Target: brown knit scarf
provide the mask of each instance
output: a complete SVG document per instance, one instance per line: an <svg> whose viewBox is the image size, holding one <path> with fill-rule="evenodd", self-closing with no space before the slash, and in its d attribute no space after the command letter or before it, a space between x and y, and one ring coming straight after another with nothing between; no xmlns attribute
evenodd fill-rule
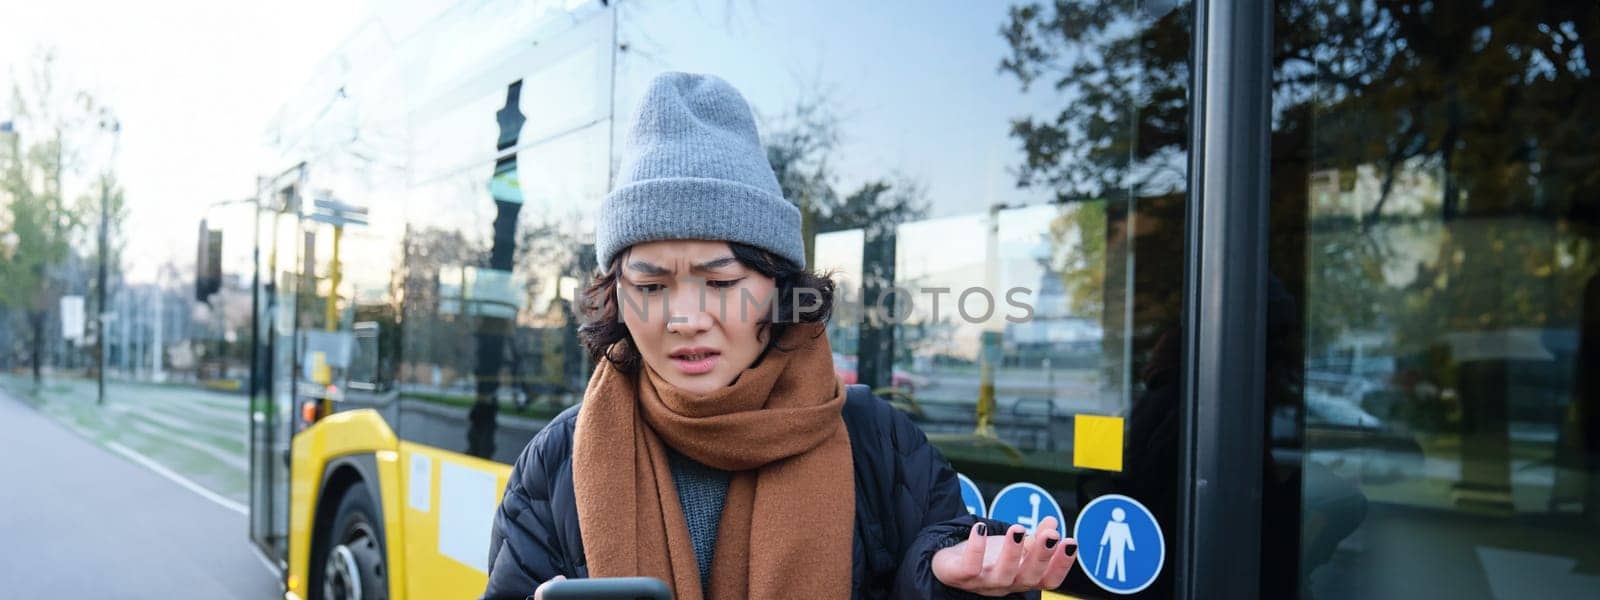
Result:
<svg viewBox="0 0 1600 600"><path fill-rule="evenodd" d="M841 413L846 395L833 370L830 346L821 324L796 324L779 343L792 351L771 350L759 364L744 371L733 384L703 397L674 388L645 365L638 377L629 377L602 360L589 384L576 426L572 463L577 512L590 576L653 576L669 584L677 600L730 600L782 598L846 599L850 596L854 502L854 480L851 448ZM710 591L702 590L693 547L669 467L666 446L709 467L732 472L712 563Z"/></svg>

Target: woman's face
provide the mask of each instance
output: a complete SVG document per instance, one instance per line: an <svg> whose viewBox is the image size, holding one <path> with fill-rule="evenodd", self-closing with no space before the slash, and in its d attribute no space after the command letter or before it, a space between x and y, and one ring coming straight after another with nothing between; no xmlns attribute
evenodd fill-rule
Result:
<svg viewBox="0 0 1600 600"><path fill-rule="evenodd" d="M703 395L728 385L759 356L766 343L766 334L758 334L775 290L775 281L738 262L726 241L666 240L636 244L623 253L617 285L618 305L623 320L645 364L681 390Z"/></svg>

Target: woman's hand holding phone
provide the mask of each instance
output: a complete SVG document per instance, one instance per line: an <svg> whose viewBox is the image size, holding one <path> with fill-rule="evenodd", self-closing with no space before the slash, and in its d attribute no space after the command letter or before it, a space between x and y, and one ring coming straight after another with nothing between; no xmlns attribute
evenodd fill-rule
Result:
<svg viewBox="0 0 1600 600"><path fill-rule="evenodd" d="M551 584L557 582L566 580L566 577L562 575L558 575L553 578L541 584L535 591L533 596L534 600L544 600L543 595L544 590Z"/></svg>

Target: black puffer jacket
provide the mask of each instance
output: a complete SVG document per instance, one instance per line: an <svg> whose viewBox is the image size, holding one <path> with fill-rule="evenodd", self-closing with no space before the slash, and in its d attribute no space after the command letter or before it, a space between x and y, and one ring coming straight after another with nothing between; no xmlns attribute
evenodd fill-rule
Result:
<svg viewBox="0 0 1600 600"><path fill-rule="evenodd" d="M939 549L963 540L975 520L964 508L954 470L905 414L867 392L865 386L851 386L843 413L851 441L855 472L856 513L853 546L853 598L975 598L961 590L948 590L930 573L931 556ZM562 413L533 438L515 465L494 523L491 540L489 581L484 599L528 599L539 584L559 574L575 579L587 576L572 482L571 447L578 406ZM990 531L1004 531L1005 525L990 520Z"/></svg>

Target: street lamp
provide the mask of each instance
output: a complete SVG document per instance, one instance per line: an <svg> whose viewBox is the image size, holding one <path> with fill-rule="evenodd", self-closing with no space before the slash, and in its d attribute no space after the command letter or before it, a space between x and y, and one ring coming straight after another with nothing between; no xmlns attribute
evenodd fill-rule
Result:
<svg viewBox="0 0 1600 600"><path fill-rule="evenodd" d="M120 122L108 111L103 111L99 127L111 133L111 149L105 172L101 180L101 216L99 232L99 260L97 280L97 307L99 312L96 329L97 367L97 404L103 405L105 397L105 381L106 359L105 339L106 324L110 316L107 306L109 199L109 184L110 174L114 169L120 137Z"/></svg>

